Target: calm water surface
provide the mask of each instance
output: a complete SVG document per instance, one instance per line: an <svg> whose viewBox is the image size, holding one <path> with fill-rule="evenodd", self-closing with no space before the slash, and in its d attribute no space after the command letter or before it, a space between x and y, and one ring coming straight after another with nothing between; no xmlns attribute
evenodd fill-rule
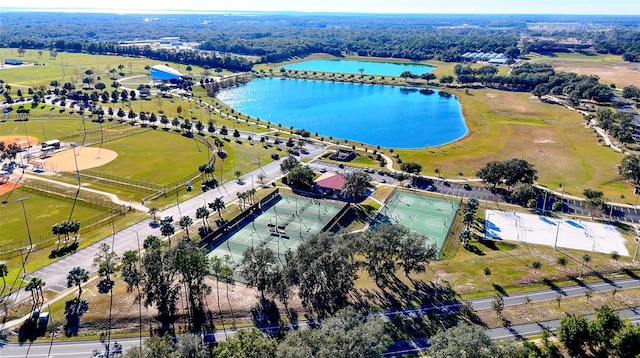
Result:
<svg viewBox="0 0 640 358"><path fill-rule="evenodd" d="M360 74L360 69L363 69L363 75L370 75L398 76L405 71L410 71L415 74L421 74L433 71L435 67L427 65L414 63L400 63L378 62L363 61L343 60L338 59L332 60L325 59L323 60L311 60L283 66L286 70L299 70L310 71L333 72Z"/></svg>
<svg viewBox="0 0 640 358"><path fill-rule="evenodd" d="M442 145L462 138L468 132L458 100L453 96L447 98L440 96L436 90L430 95L421 93L416 89L377 85L362 85L358 84L272 78L253 79L246 85L224 90L217 97L226 104L241 112L257 118L264 122L268 121L275 125L280 124L284 127L304 128L312 133L357 141L369 144L398 148L415 148Z"/></svg>

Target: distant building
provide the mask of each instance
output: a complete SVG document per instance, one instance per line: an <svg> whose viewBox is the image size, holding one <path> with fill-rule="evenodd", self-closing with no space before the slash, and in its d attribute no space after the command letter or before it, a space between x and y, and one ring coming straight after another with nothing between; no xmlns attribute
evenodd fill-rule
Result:
<svg viewBox="0 0 640 358"><path fill-rule="evenodd" d="M488 61L489 64L494 65L501 65L508 64L506 63L510 60L506 58L493 58Z"/></svg>
<svg viewBox="0 0 640 358"><path fill-rule="evenodd" d="M163 65L155 65L150 68L150 73L152 80L157 81L165 81L178 80L182 75L180 72L170 67Z"/></svg>
<svg viewBox="0 0 640 358"><path fill-rule="evenodd" d="M463 60L472 62L479 61L486 61L490 64L496 65L500 65L507 64L508 60L507 56L502 53L489 52L485 53L481 52L467 52L461 56Z"/></svg>
<svg viewBox="0 0 640 358"><path fill-rule="evenodd" d="M23 65L24 63L24 61L23 60L15 59L5 59L4 64L9 65Z"/></svg>

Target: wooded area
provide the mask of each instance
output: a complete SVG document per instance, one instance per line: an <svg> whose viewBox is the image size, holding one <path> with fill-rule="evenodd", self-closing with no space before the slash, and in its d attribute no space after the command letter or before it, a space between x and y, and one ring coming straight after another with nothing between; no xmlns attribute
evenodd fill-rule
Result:
<svg viewBox="0 0 640 358"><path fill-rule="evenodd" d="M158 39L162 37L179 36L182 41L202 43L198 49L258 57L256 62L278 62L297 56L306 56L314 53L343 54L423 60L459 61L464 53L472 51L510 53L513 48L520 47L523 54L530 52L547 53L579 51L577 52L623 55L626 61L638 61L640 57L640 32L631 18L620 16L564 16L560 19L546 15L465 15L461 16L433 15L327 15L241 14L231 17L223 14L161 15L151 18L145 15L87 14L12 13L3 17L3 26L0 30L0 46L27 49L34 49L142 56L158 60L244 71L250 69L248 60L240 57L204 55L195 51L172 51L120 45L122 41ZM540 28L532 25L554 20L581 25L573 27L550 27ZM144 34L134 38L129 34Z"/></svg>

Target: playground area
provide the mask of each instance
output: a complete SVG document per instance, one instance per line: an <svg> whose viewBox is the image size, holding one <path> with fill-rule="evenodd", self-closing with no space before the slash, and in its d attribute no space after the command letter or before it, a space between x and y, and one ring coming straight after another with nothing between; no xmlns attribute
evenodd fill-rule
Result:
<svg viewBox="0 0 640 358"><path fill-rule="evenodd" d="M624 256L629 256L629 252L625 246L625 240L613 225L560 218L554 218L537 215L504 211L487 210L485 218L485 233L488 238L550 246L609 254L614 252Z"/></svg>
<svg viewBox="0 0 640 358"><path fill-rule="evenodd" d="M346 205L345 203L322 200L299 196L283 195L278 196L241 222L232 228L226 239L211 251L209 255L221 257L228 254L237 267L242 260L244 252L250 247L267 247L275 252L280 261L284 263L286 250L295 251L299 245L312 235L320 233L341 211Z"/></svg>
<svg viewBox="0 0 640 358"><path fill-rule="evenodd" d="M402 225L414 232L424 235L428 238L427 245L435 245L438 252L442 252L447 236L459 206L459 202L445 199L435 198L407 192L396 191L389 198L379 213L375 220L375 224L397 224Z"/></svg>

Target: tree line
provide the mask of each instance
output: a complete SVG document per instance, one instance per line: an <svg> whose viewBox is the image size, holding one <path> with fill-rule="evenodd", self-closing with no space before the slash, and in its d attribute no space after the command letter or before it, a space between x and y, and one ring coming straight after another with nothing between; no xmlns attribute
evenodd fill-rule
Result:
<svg viewBox="0 0 640 358"><path fill-rule="evenodd" d="M546 95L566 96L570 105L577 106L582 99L604 102L610 101L613 96L612 90L609 86L599 83L599 77L592 75L578 75L574 73L556 72L550 65L525 63L516 67L507 75L498 75L496 66L485 66L475 69L468 65L457 64L454 69L457 81L462 84L481 83L485 86L522 91L530 91L539 98ZM442 77L440 82L447 82ZM629 93L630 97L636 93Z"/></svg>
<svg viewBox="0 0 640 358"><path fill-rule="evenodd" d="M401 58L415 60L435 59L445 61L459 61L463 53L472 51L511 53L518 47L520 36L524 36L523 53L584 51L583 47L564 40L570 38L580 40L590 51L620 55L629 61L637 61L640 50L637 39L638 31L625 17L604 17L564 16L575 21L585 21L607 26L606 31L601 28L557 29L551 25L547 31L527 26L538 21L556 22L560 20L539 15L522 15L506 17L499 15L463 15L455 16L433 15L369 15L365 16L345 15L320 16L316 15L288 15L272 14L255 17L238 14L232 17L214 14L186 15L173 15L169 18L157 17L151 21L143 15L118 16L107 14L76 14L16 13L8 17L0 35L0 45L13 48L64 51L143 56L161 61L169 61L194 65L205 65L246 71L247 60L241 57L224 55L230 53L259 57L258 62L277 62L296 56L303 57L313 53L326 53L339 56L345 53L366 56ZM200 50L221 52L223 56L185 51L169 51L140 47L121 46L120 42L133 39L132 34L139 34L141 22L144 29L143 39L157 39L164 36L179 36L186 41L201 42ZM460 27L461 22L471 26Z"/></svg>

